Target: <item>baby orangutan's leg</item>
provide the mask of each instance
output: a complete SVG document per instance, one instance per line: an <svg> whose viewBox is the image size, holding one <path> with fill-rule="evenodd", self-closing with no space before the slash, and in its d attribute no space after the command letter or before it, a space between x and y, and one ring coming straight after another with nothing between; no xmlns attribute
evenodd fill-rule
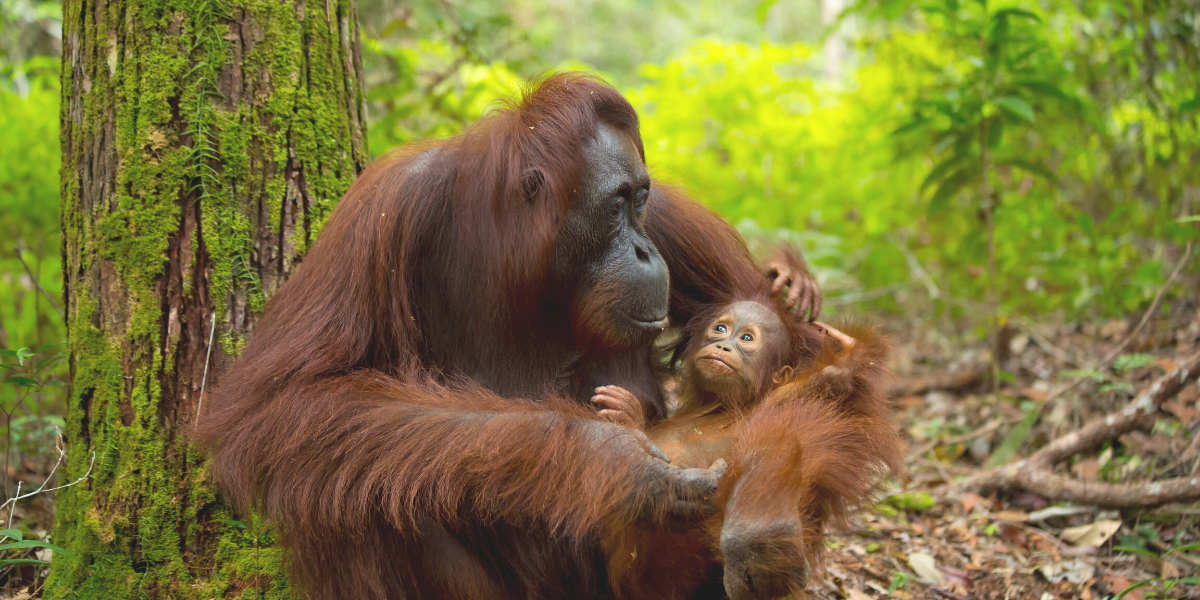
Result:
<svg viewBox="0 0 1200 600"><path fill-rule="evenodd" d="M640 430L645 428L646 421L642 403L634 394L625 389L618 386L609 385L596 388L591 401L603 407L598 413L602 417L614 423Z"/></svg>

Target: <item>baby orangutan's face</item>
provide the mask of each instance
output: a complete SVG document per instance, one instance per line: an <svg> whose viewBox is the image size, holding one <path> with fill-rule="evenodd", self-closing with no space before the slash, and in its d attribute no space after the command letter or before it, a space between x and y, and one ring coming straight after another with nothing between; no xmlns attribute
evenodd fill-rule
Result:
<svg viewBox="0 0 1200 600"><path fill-rule="evenodd" d="M776 313L758 302L744 301L734 303L708 326L706 343L688 358L693 370L696 388L738 401L749 400L759 382L770 379L770 374L780 367L789 343L787 331Z"/></svg>

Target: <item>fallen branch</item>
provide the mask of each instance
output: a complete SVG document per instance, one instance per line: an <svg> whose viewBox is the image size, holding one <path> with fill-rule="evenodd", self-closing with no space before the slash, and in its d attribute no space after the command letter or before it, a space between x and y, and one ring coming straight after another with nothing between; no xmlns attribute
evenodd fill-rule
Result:
<svg viewBox="0 0 1200 600"><path fill-rule="evenodd" d="M889 397L898 398L909 396L920 395L936 390L955 390L972 386L983 380L983 371L975 370L964 371L964 372L942 375L936 375L916 378L896 383L890 386L888 391Z"/></svg>
<svg viewBox="0 0 1200 600"><path fill-rule="evenodd" d="M1180 362L1176 368L1156 380L1120 412L1091 422L1079 430L1058 438L1026 459L1007 465L983 471L960 482L961 487L984 495L997 491L1018 488L1049 498L1111 508L1151 507L1174 502L1200 501L1200 477L1186 477L1156 482L1117 484L1082 481L1052 473L1055 464L1075 454L1095 447L1122 434L1152 423L1151 417L1165 401L1173 397L1200 374L1200 352Z"/></svg>

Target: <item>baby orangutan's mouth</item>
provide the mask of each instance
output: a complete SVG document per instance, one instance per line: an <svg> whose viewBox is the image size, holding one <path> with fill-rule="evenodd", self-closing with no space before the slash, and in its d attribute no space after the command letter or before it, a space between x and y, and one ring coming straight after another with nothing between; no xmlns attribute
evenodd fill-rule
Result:
<svg viewBox="0 0 1200 600"><path fill-rule="evenodd" d="M720 356L716 354L709 354L701 357L702 360L707 360L719 363L729 370L734 370L732 365L727 361Z"/></svg>

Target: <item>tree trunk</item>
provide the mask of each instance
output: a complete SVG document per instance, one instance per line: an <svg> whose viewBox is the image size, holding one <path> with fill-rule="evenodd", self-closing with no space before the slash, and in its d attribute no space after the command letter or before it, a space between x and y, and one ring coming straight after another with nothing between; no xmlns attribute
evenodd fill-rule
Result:
<svg viewBox="0 0 1200 600"><path fill-rule="evenodd" d="M65 0L63 27L61 208L65 299L70 356L67 483L92 470L88 479L59 493L54 541L79 556L80 563L56 557L46 591L48 598L143 598L288 597L289 591L282 559L269 529L253 516L237 516L221 502L207 475L206 456L190 447L187 439L215 371L237 353L263 304L301 258L328 213L367 161L360 49L355 1L295 2L195 0Z"/></svg>

